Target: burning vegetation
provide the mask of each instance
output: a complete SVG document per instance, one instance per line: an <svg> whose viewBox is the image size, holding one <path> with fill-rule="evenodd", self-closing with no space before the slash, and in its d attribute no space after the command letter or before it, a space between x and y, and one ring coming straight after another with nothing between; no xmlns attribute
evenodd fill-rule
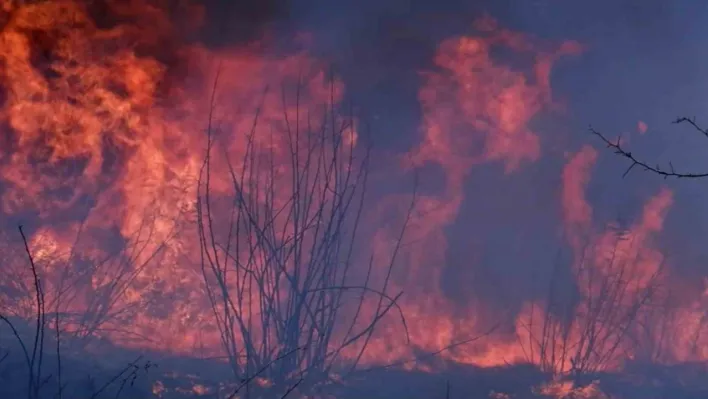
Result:
<svg viewBox="0 0 708 399"><path fill-rule="evenodd" d="M675 199L670 187L663 187L647 200L635 220L623 224L600 221L585 194L600 154L590 145L564 153L556 197L563 250L534 286L535 294L509 305L476 300L462 301L444 290L445 264L450 255L449 230L457 225L471 194L466 182L479 167L499 166L497 173L511 179L546 156L559 158L558 149L548 147L534 119L562 108L552 95L550 73L559 60L583 53L579 42L550 42L505 29L489 16L478 18L470 34L447 38L438 45L430 67L419 75L420 128L408 134L415 142L393 156L375 147L377 135L348 103L346 82L308 51L272 51L266 40L216 48L198 39L208 14L199 2L158 0L1 0L0 5L0 221L0 393L29 398L178 397L250 398L371 396L401 393L390 386L422 381L441 388L440 375L448 379L447 398L472 378L485 397L636 398L621 388L658 389L642 370L656 366L668 370L704 364L708 343L703 332L706 289L673 273L671 259L660 247L660 235ZM637 161L621 144L599 136L635 164L667 176L673 174ZM497 55L499 51L525 61L521 67ZM434 185L423 178L431 168L440 174ZM371 382L383 377L389 388Z"/></svg>

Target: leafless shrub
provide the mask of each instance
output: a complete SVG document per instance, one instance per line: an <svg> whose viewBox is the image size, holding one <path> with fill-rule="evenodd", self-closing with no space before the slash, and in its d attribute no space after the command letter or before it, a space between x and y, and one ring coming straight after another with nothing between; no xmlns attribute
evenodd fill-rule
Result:
<svg viewBox="0 0 708 399"><path fill-rule="evenodd" d="M262 383L245 386L270 392L268 397L285 396L297 385L304 390L328 381L341 365L353 370L364 352L378 322L394 308L401 293L389 294L391 273L408 219L401 228L401 235L383 266L371 255L362 276L357 276L354 259L362 259L357 246L360 219L365 206L370 148L359 149L353 117L343 117L332 100L314 112L303 111L297 102L293 116L284 110L285 127L283 132L263 132L256 117L251 132L245 132L245 156L234 161L222 148L215 128L210 124L208 149L200 177L200 189L197 203L202 270L223 345L236 377L245 383L256 375L263 376ZM212 187L217 175L228 180L232 190L227 199L214 195ZM288 90L283 88L283 107L287 109ZM221 160L224 170L216 170L217 159ZM348 348L350 356L344 362L342 354ZM310 120L312 114L320 114L320 120ZM295 90L295 102L299 99L299 85ZM308 114L308 120L301 119L304 112Z"/></svg>
<svg viewBox="0 0 708 399"><path fill-rule="evenodd" d="M664 264L644 270L640 259L641 251L635 250L633 240L618 234L613 246L608 253L599 252L595 245L587 246L573 267L571 275L574 285L560 278L560 270L558 261L554 266L546 300L543 306L534 305L523 325L527 333L521 343L529 361L539 364L543 371L556 376L570 378L577 383L591 375L617 365L618 355L637 350L633 345L632 335L638 326L638 322L660 296L660 279Z"/></svg>
<svg viewBox="0 0 708 399"><path fill-rule="evenodd" d="M42 369L44 357L45 334L46 328L46 315L45 298L38 272L29 248L25 234L21 225L19 230L28 259L34 287L35 320L35 327L31 347L27 344L13 323L7 316L0 312L0 320L11 330L13 335L21 347L28 370L27 395L28 399L38 399L40 390L47 380L42 380Z"/></svg>
<svg viewBox="0 0 708 399"><path fill-rule="evenodd" d="M63 372L60 325L60 316L58 310L52 311L48 309L46 297L39 268L31 251L23 227L19 226L19 231L24 248L34 289L33 295L34 311L34 328L27 338L27 332L17 327L19 323L25 324L23 318L15 318L16 323L5 313L4 309L0 309L0 324L8 328L21 349L23 358L27 369L27 375L26 398L31 399L39 399L48 395L55 398L63 399L67 385L63 378ZM134 384L138 376L138 371L150 369L154 364L147 362L140 364L141 357L128 365L99 387L91 392L91 399L99 398L102 393L110 387L117 386L117 392L114 397L119 398L125 386ZM45 361L51 350L55 356L56 368L48 371ZM54 348L50 349L47 344L53 338L47 335L54 333ZM50 381L56 386L55 392L47 393ZM9 356L9 350L0 359L0 363ZM54 318L50 324L48 318ZM4 329L0 328L0 334Z"/></svg>
<svg viewBox="0 0 708 399"><path fill-rule="evenodd" d="M154 300L161 300L165 292L160 290L160 295L154 295L155 290L148 285L157 279L149 278L162 267L169 265L173 240L185 223L191 222L182 211L177 220L172 221L172 228L167 230L165 221L154 207L147 207L141 216L140 223L124 235L101 227L92 226L97 215L89 215L69 229L52 230L41 228L32 233L30 244L35 246L34 262L45 283L43 287L47 324L52 326L61 337L63 350L79 353L91 347L95 349L107 338L122 342L131 341L146 343L153 343L155 339L129 327L138 314L149 312ZM6 315L23 318L32 317L34 303L26 299L34 297L34 287L24 271L21 255L11 243L3 250L9 266L0 268L0 305ZM58 234L63 241L55 241ZM158 225L162 230L157 233Z"/></svg>

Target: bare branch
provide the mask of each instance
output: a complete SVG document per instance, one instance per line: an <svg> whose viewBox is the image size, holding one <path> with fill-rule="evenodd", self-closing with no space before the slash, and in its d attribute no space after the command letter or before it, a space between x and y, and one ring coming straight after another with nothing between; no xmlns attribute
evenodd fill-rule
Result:
<svg viewBox="0 0 708 399"><path fill-rule="evenodd" d="M708 138L708 130L702 128L695 122L695 118L679 117L672 123L676 124L687 123L689 124L696 130L704 136Z"/></svg>
<svg viewBox="0 0 708 399"><path fill-rule="evenodd" d="M629 151L623 148L621 142L621 137L614 141L609 139L604 135L591 127L589 129L591 133L599 137L605 143L607 147L612 149L614 153L629 160L630 164L623 174L625 178L631 170L637 166L644 170L664 177L665 179L670 178L701 178L708 177L708 172L697 173L691 172L678 172L670 161L667 169L658 165L652 166L646 162L637 158ZM683 123L688 123L704 136L708 137L708 130L703 129L692 119L682 117L672 123L678 124Z"/></svg>

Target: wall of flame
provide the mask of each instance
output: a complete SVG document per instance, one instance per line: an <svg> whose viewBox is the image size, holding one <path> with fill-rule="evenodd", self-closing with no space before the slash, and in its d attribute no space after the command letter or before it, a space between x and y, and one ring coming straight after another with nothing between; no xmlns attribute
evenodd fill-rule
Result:
<svg viewBox="0 0 708 399"><path fill-rule="evenodd" d="M283 134L286 115L313 115L323 103L344 101L347 89L341 80L329 81L327 62L304 51L274 52L259 43L214 49L188 37L205 24L203 9L187 1L103 1L101 10L77 0L32 1L4 0L0 4L0 133L0 210L4 228L0 306L20 316L31 315L31 286L24 254L13 225L23 223L31 230L30 246L42 272L48 300L68 316L65 328L87 342L106 340L125 347L153 349L197 356L215 355L222 351L199 270L194 208L199 170L204 158L209 114L218 122L219 141L234 159L245 153L245 136L258 112L260 130ZM422 71L417 100L420 107L420 128L407 134L414 143L395 157L394 169L373 171L378 182L395 181L425 167L439 168L442 183L418 196L393 286L405 292L400 302L406 316L412 343L406 344L399 321L385 319L363 359L366 364L385 364L450 347L439 355L451 361L486 366L537 360L539 329L551 310L543 300L529 300L519 309L497 319L506 325L489 332L493 324L482 300L462 307L444 291L442 278L449 248L447 230L455 223L470 194L466 182L479 165L498 164L502 176L513 176L546 156L559 156L532 126L536 118L563 110L553 97L550 74L559 60L582 54L583 46L575 41L549 42L500 27L492 17L478 18L469 35L450 37L439 44L430 70ZM582 270L574 274L579 293L587 297L602 294L586 274L611 275L610 264L630 264L632 282L626 299L660 279L667 299L680 283L656 242L674 201L671 189L663 188L646 201L642 212L626 229L597 223L585 192L599 155L593 147L566 150L556 194L563 238L573 254L569 269ZM606 360L607 367L620 367L625 359L644 356L667 362L704 358L708 348L700 333L705 292L686 290L670 296L682 305L661 315L666 322L653 322L638 344ZM411 196L410 192L380 194L365 218L374 252L389 250ZM579 335L592 318L588 308L579 305L570 321L554 321L550 324ZM298 105L284 108L278 86L304 82ZM522 69L493 55L499 48L528 61ZM211 188L218 194L228 195L229 180L216 178ZM638 128L643 134L648 127L641 121ZM610 254L621 262L607 263ZM458 343L485 335L462 346Z"/></svg>

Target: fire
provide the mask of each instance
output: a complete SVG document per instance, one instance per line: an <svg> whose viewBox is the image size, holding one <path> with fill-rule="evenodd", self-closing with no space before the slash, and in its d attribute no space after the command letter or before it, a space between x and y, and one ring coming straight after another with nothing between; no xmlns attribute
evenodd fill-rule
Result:
<svg viewBox="0 0 708 399"><path fill-rule="evenodd" d="M210 113L222 124L218 127L229 152L235 159L242 155L246 144L243 132L250 131L254 116L259 111L260 129L281 128L285 123L278 90L264 96L264 87L302 79L309 96L302 101L321 102L332 94L323 71L303 55L271 60L236 49L217 54L197 44L175 50L170 56L187 69L199 72L184 87L174 86L169 66L146 50L161 44L174 28L156 8L140 2L107 4L119 16L147 18L146 13L156 13L157 23L143 24L138 21L105 28L97 26L82 2L62 1L15 6L0 38L2 45L2 82L7 96L2 114L11 151L3 151L0 175L3 179L2 202L4 213L37 212L44 223L51 219L54 231L43 226L31 239L39 260L47 259L77 280L91 279L86 291L64 304L68 314L92 313L98 296L111 303L117 320L102 320L86 334L106 335L100 331L113 329L130 319L130 332L110 334L114 342L186 353L207 345L218 352L218 337L208 333L201 274L191 264L198 253L193 223L197 180L205 151L205 129ZM224 192L226 182L213 182L215 193ZM75 263L91 264L88 270L72 270ZM36 38L42 38L45 53L38 53ZM218 92L210 93L220 69ZM304 120L308 107L297 110ZM57 213L63 213L69 218L56 221ZM334 87L335 102L342 89ZM214 94L215 110L207 100ZM143 309L125 314L128 308ZM47 287L48 294L60 288Z"/></svg>
<svg viewBox="0 0 708 399"><path fill-rule="evenodd" d="M594 381L589 385L582 387L574 387L571 381L554 381L550 383L545 384L537 389L538 393L547 396L559 399L571 398L588 399L609 399L610 397L602 391L599 385L599 381Z"/></svg>
<svg viewBox="0 0 708 399"><path fill-rule="evenodd" d="M575 235L584 233L590 226L592 222L592 209L585 199L585 190L590 178L591 168L596 161L597 157L597 153L593 148L585 146L581 151L574 155L566 165L562 174L563 181L562 190L562 201L564 222L568 226L573 248L579 249L581 245L581 238Z"/></svg>
<svg viewBox="0 0 708 399"><path fill-rule="evenodd" d="M673 193L665 187L646 202L638 220L627 228L613 224L599 226L593 219L593 211L585 196L585 191L591 176L591 169L597 158L597 153L589 147L584 147L567 161L563 174L562 201L566 236L574 252L573 273L576 290L568 310L558 309L555 303L530 303L517 319L517 330L522 332L523 341L529 342L527 349L545 367L556 373L572 373L583 367L595 370L617 370L628 360L648 357L655 361L687 359L684 343L693 342L693 353L701 352L704 344L695 339L675 337L666 323L675 323L686 334L699 338L702 328L694 311L699 300L691 299L678 306L668 303L684 296L675 293L686 289L686 283L670 276L667 257L656 247L656 236L662 232L665 220L674 200Z"/></svg>
<svg viewBox="0 0 708 399"><path fill-rule="evenodd" d="M646 122L642 121L638 121L637 126L637 130L640 134L644 134L647 132L648 128L648 126Z"/></svg>
<svg viewBox="0 0 708 399"><path fill-rule="evenodd" d="M627 229L610 225L597 231L591 207L585 198L585 190L590 178L591 169L597 158L597 152L586 146L568 160L563 173L562 201L566 235L574 252L572 285L569 296L563 296L562 289L551 286L548 303L530 304L517 320L519 330L523 332L522 342L528 342L527 349L542 366L555 373L574 373L621 368L623 361L642 349L626 346L636 322L642 318L645 305L660 301L663 278L664 255L653 247L653 236L661 231L664 220L673 201L672 193L665 188L646 203L640 220Z"/></svg>
<svg viewBox="0 0 708 399"><path fill-rule="evenodd" d="M316 248L322 233L327 206L295 205L301 225L290 212L272 212L291 208L295 189L324 189L319 200L331 205L348 192L351 181L341 184L342 176L359 176L364 163L329 169L325 165L365 146L356 117L339 127L330 117L346 101L345 83L327 73L326 64L305 52L273 55L258 47L213 49L177 33L199 28L204 11L188 2L106 1L102 11L77 0L29 2L0 1L0 85L2 89L0 167L0 214L10 222L33 219L29 246L42 275L50 309L62 316L62 329L83 350L104 339L126 348L148 349L199 357L230 355L239 359L249 339L266 343L287 334L264 321L291 284L304 292L326 290L312 282L288 279L301 265L340 263L342 255L301 249ZM421 71L422 83L418 93L422 121L414 144L392 171L375 172L381 180L408 178L416 169L440 168L443 178L441 190L386 194L362 216L367 238L355 255L353 278L370 280L395 294L370 301L351 317L352 330L367 325L360 320L387 313L367 339L368 351L356 343L312 358L331 356L370 366L393 364L432 369L430 365L407 362L418 355L434 353L445 361L489 367L529 361L557 375L622 368L623 362L646 354L665 362L708 357L708 342L700 335L707 292L682 297L671 315L674 325L655 323L656 331L641 331L637 324L660 316L644 305L666 303L682 282L670 276L668 259L656 243L675 199L672 191L665 187L648 200L638 218L628 227L599 223L585 194L599 153L587 145L569 157L560 174L560 221L571 252L571 281L552 281L547 300L530 300L514 312L488 311L489 304L461 307L441 289L448 248L447 230L457 219L469 195L465 188L474 167L499 164L506 176L518 173L551 152L533 125L536 118L559 108L552 95L550 72L559 59L582 52L577 42L550 43L499 27L490 16L476 22L475 32L440 42L431 70ZM31 282L23 271L28 256L9 233L0 240L9 263L2 271L0 305L19 316L31 316ZM238 196L248 197L249 217L268 219L267 228L232 232L236 217L229 213ZM499 48L533 61L525 68L514 68L493 55ZM237 328L231 312L238 308L247 319L260 319L265 327ZM322 334L333 348L350 333L339 328ZM210 283L239 298L237 306L210 290ZM308 311L310 320L327 313L326 306L316 303ZM569 386L558 384L547 391L559 397L568 394ZM321 148L338 127L331 137L342 138L335 150ZM247 349L275 357L276 346ZM275 262L282 273L256 275ZM177 4L181 19L164 12L165 6ZM573 298L560 306L552 296L560 292ZM231 261L236 265L228 278L220 266ZM304 183L296 171L305 170L313 180ZM194 394L206 394L208 387L194 385ZM160 383L153 388L159 397L167 388ZM500 314L497 321L489 323L488 313ZM214 270L204 273L207 256ZM271 251L255 251L267 241ZM302 247L284 250L298 239ZM306 135L302 126L323 136ZM638 130L643 133L648 125L639 121ZM301 159L292 154L318 154ZM676 337L673 345L660 337ZM406 322L392 315L399 310Z"/></svg>
<svg viewBox="0 0 708 399"><path fill-rule="evenodd" d="M487 16L476 23L480 36L465 36L449 39L441 44L435 57L436 70L423 73L425 82L418 93L423 112L422 139L405 160L408 167L421 167L431 164L441 167L444 172L444 189L440 195L421 195L417 200L408 241L427 243L409 247L405 254L406 273L398 282L404 291L413 293L403 298L413 345L426 352L433 352L450 347L440 355L458 362L488 366L496 366L525 360L524 354L513 337L497 336L491 345L483 340L484 344L460 345L463 341L485 334L492 326L479 323L478 309L466 309L460 312L440 289L440 267L429 267L444 264L446 249L445 228L456 219L465 198L464 189L465 179L475 165L496 162L503 162L505 173L515 173L523 164L538 160L541 152L540 137L528 127L532 119L553 105L549 76L552 63L563 55L576 54L581 46L568 41L557 47L549 46L517 33L499 28L494 20ZM531 75L499 63L491 55L492 49L505 48L523 54L533 53L535 59ZM400 199L390 200L400 203Z"/></svg>

